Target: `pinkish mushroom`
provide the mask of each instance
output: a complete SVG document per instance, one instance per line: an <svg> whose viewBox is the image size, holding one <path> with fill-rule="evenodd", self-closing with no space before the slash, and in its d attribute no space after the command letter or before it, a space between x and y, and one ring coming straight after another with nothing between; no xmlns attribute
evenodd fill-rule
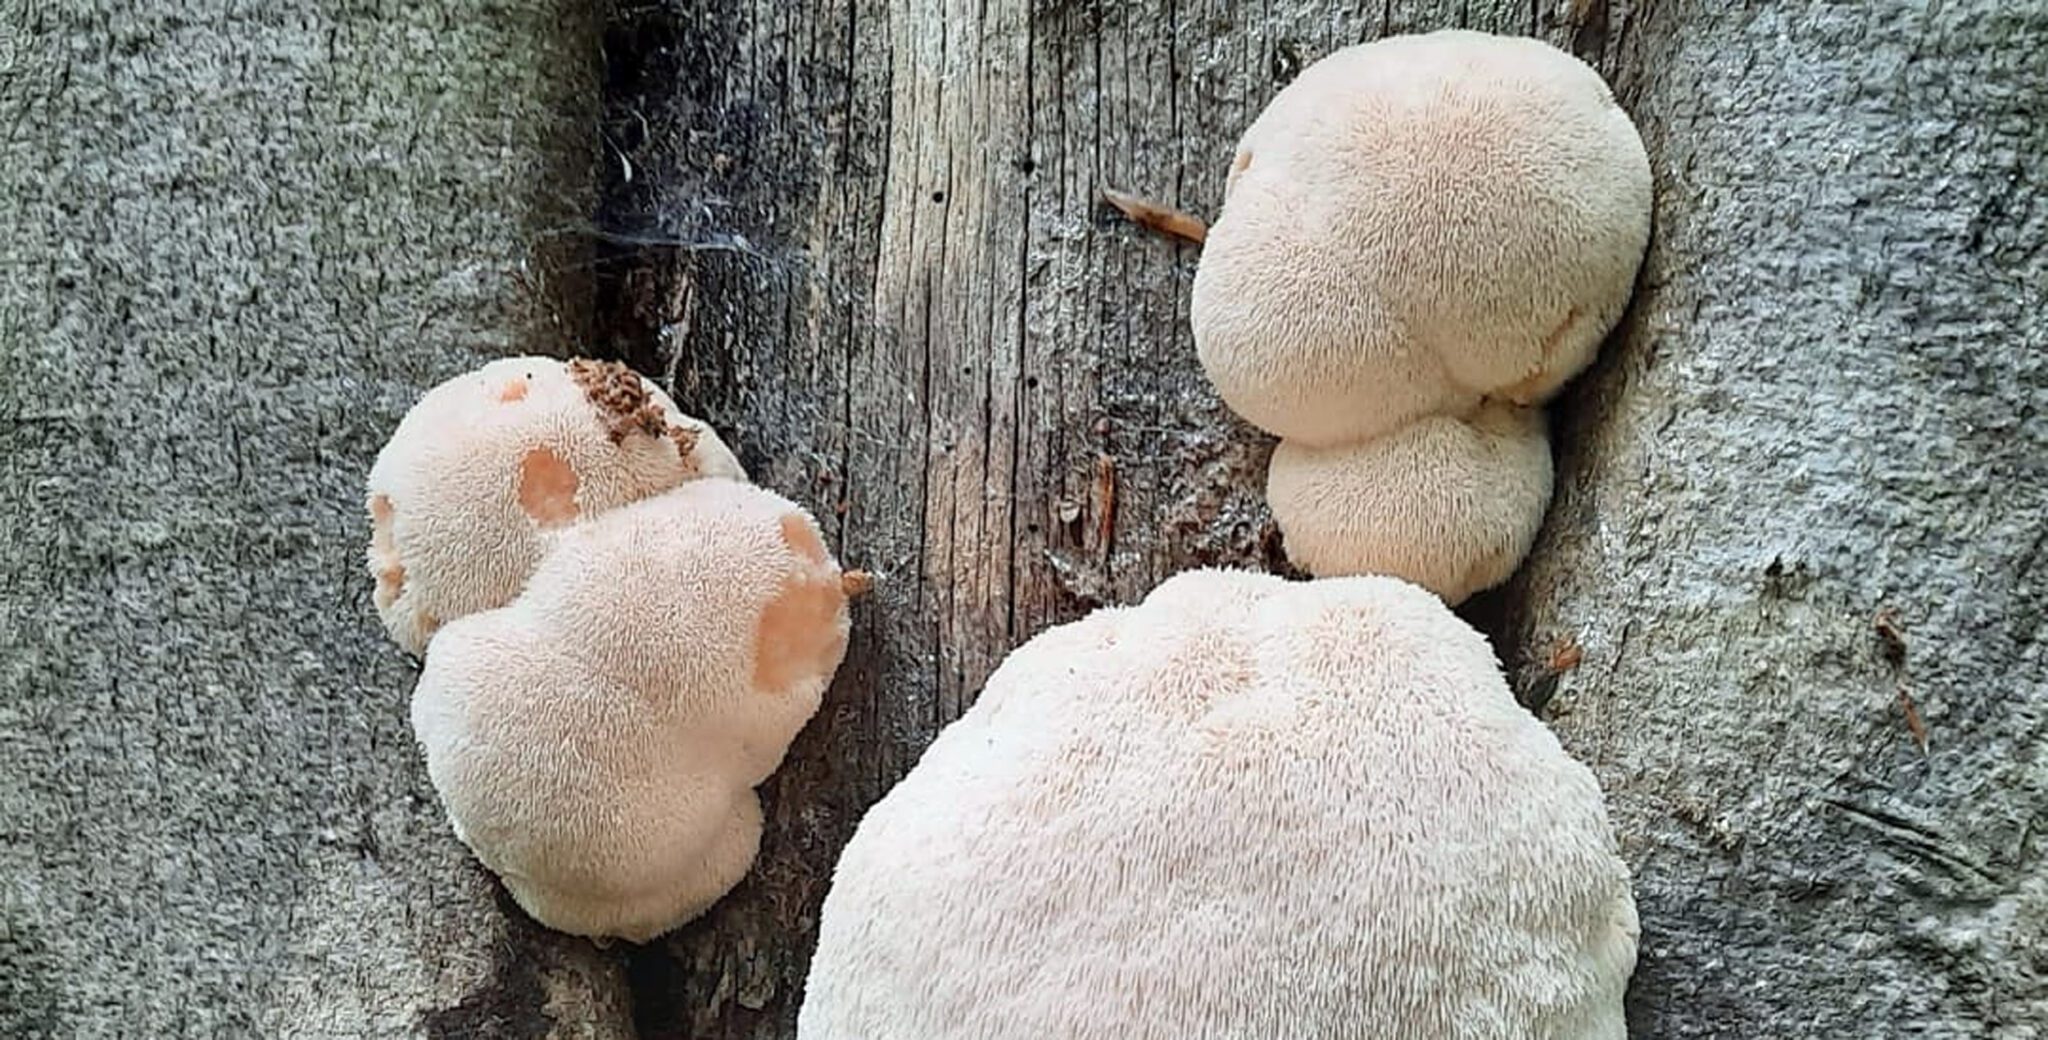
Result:
<svg viewBox="0 0 2048 1040"><path fill-rule="evenodd" d="M372 467L367 486L372 538L366 561L376 582L375 603L388 632L409 652L421 653L438 626L467 614L504 605L516 595L544 554L548 537L566 525L702 477L746 478L737 461L708 425L686 416L653 384L615 363L523 357L497 361L434 387L408 412Z"/></svg>
<svg viewBox="0 0 2048 1040"><path fill-rule="evenodd" d="M1626 305L1650 229L1651 173L1634 125L1594 69L1544 42L1460 30L1385 39L1340 50L1313 64L1274 98L1237 147L1221 214L1209 231L1193 290L1191 321L1201 362L1228 405L1251 422L1303 445L1325 446L1377 437L1423 415L1457 413L1487 396L1540 404L1587 363Z"/></svg>
<svg viewBox="0 0 2048 1040"><path fill-rule="evenodd" d="M778 766L790 742L814 712L847 647L847 596L865 586L865 576L838 568L805 511L773 493L736 481L709 478L609 511L563 530L521 594L508 605L453 620L433 640L413 699L412 720L434 783L458 835L540 923L573 934L644 941L697 915L737 883L754 859L762 824L755 788Z"/></svg>
<svg viewBox="0 0 2048 1040"><path fill-rule="evenodd" d="M1508 691L1487 642L1424 591L1390 578L1310 581L1211 571L1175 576L1135 608L1102 610L1026 642L997 669L975 706L937 738L908 776L870 811L843 852L824 906L797 1031L801 1040L1182 1040L1194 1037L1507 1037L1622 1040L1622 996L1635 961L1638 927L1630 887L1595 780Z"/></svg>

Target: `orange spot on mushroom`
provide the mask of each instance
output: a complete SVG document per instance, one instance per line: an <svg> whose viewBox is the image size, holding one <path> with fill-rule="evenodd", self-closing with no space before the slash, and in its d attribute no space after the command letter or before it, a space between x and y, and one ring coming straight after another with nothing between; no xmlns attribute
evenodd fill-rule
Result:
<svg viewBox="0 0 2048 1040"><path fill-rule="evenodd" d="M502 402L507 403L516 402L524 399L527 395L529 388L528 382L523 379L509 381L501 388L498 399Z"/></svg>
<svg viewBox="0 0 2048 1040"><path fill-rule="evenodd" d="M406 573L402 565L393 564L378 571L375 595L376 604L381 609L389 609L403 593Z"/></svg>
<svg viewBox="0 0 2048 1040"><path fill-rule="evenodd" d="M531 518L544 527L557 526L575 520L580 512L575 498L580 481L571 465L547 447L531 449L521 458L518 496L521 507Z"/></svg>
<svg viewBox="0 0 2048 1040"><path fill-rule="evenodd" d="M1240 177L1249 167L1252 161L1252 154L1247 150L1241 150L1235 153L1230 167L1226 174L1225 189L1224 195L1226 200L1231 196Z"/></svg>
<svg viewBox="0 0 2048 1040"><path fill-rule="evenodd" d="M388 495L376 494L370 499L369 510L373 525L371 545L372 560L376 568L375 574L376 580L375 600L380 609L388 608L402 595L406 572L399 560L393 533L395 509Z"/></svg>
<svg viewBox="0 0 2048 1040"><path fill-rule="evenodd" d="M392 526L395 510L388 495L376 494L369 500L368 508L373 524L373 546L379 553L390 553L395 551L392 535Z"/></svg>
<svg viewBox="0 0 2048 1040"><path fill-rule="evenodd" d="M823 564L827 562L826 552L816 533L801 514L791 513L783 517L780 524L783 540L798 556L813 564Z"/></svg>
<svg viewBox="0 0 2048 1040"><path fill-rule="evenodd" d="M847 637L838 620L846 600L837 575L812 573L786 576L779 592L763 612L756 632L753 683L759 693L782 694L801 681L830 675L845 651Z"/></svg>

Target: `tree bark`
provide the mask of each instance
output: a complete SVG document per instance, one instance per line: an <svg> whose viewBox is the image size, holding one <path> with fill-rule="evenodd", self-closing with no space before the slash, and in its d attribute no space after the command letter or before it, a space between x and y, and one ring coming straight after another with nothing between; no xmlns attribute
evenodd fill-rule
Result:
<svg viewBox="0 0 2048 1040"><path fill-rule="evenodd" d="M1521 612L1503 645L1569 745L1599 772L1636 881L1644 938L1630 1015L1636 1036L2033 1037L2048 1035L2048 535L2048 203L2048 4L1667 4L1633 27L1621 77L1658 167L1658 228L1632 317L1562 410L1559 489L1545 533L1509 598ZM1582 666L1552 681L1545 656L1562 639L1581 647Z"/></svg>
<svg viewBox="0 0 2048 1040"><path fill-rule="evenodd" d="M0 990L0 1034L9 1037L626 1037L631 1029L622 970L587 944L547 933L515 912L448 833L406 723L412 665L385 638L369 605L362 478L383 437L426 386L497 354L566 350L588 330L590 216L600 73L599 27L577 2L261 4L0 2L0 487Z"/></svg>
<svg viewBox="0 0 2048 1040"><path fill-rule="evenodd" d="M1 47L0 443L7 480L0 645L0 1035L489 1035L789 1038L832 862L858 820L1023 639L1194 566L1284 567L1261 491L1269 439L1229 416L1195 365L1185 314L1199 248L1135 229L1100 200L1113 187L1212 216L1235 137L1302 65L1356 40L1452 25L1543 36L1598 66L1639 121L1658 181L1657 229L1635 305L1596 366L1553 408L1560 489L1524 574L1463 611L1491 634L1521 694L1601 776L1637 885L1645 939L1630 1012L1636 1037L2036 1037L2048 1032L2048 614L2046 207L2048 8L2036 3L1376 2L814 0L617 5L601 38L575 3L349 5L312 14L166 5L26 7L26 42ZM725 433L759 481L814 508L844 562L879 575L827 704L763 792L771 820L756 870L706 917L654 945L601 952L528 923L448 835L404 724L411 669L377 631L361 566L360 475L417 392L492 355L589 349L633 361Z"/></svg>

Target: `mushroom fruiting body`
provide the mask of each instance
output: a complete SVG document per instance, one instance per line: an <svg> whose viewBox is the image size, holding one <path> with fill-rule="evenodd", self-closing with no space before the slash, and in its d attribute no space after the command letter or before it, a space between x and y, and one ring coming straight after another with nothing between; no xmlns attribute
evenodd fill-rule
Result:
<svg viewBox="0 0 2048 1040"><path fill-rule="evenodd" d="M1242 138L1227 178L1223 210L1209 231L1193 290L1190 318L1201 364L1233 411L1282 438L1269 471L1268 496L1291 560L1318 577L1382 573L1411 578L1453 603L1507 578L1526 554L1549 501L1552 469L1540 415L1516 416L1515 408L1539 406L1586 366L1625 308L1650 230L1652 177L1641 138L1597 72L1542 41L1449 30L1355 45L1317 61L1277 95Z"/></svg>
<svg viewBox="0 0 2048 1040"><path fill-rule="evenodd" d="M1267 498L1291 561L1316 575L1375 573L1406 579L1454 603L1505 580L1528 554L1552 491L1552 462L1541 410L1489 402L1468 418L1426 416L1372 440L1313 448L1288 439L1276 446L1268 470Z"/></svg>
<svg viewBox="0 0 2048 1040"><path fill-rule="evenodd" d="M974 707L939 736L908 776L871 810L844 851L825 905L798 1030L802 1040L1131 1040L1270 1036L1624 1038L1622 996L1637 949L1635 908L1596 782L1509 693L1486 642L1427 593L1388 577L1289 583L1267 576L1208 571L1171 578L1136 608L1102 610L1031 640L1000 665Z"/></svg>
<svg viewBox="0 0 2048 1040"><path fill-rule="evenodd" d="M434 387L409 411L374 463L367 484L373 537L366 560L377 585L374 602L389 633L407 651L421 653L440 625L471 613L502 606L516 596L543 556L552 533L574 522L703 477L746 478L737 460L706 423L684 416L661 390L621 365L534 357L503 359Z"/></svg>
<svg viewBox="0 0 2048 1040"><path fill-rule="evenodd" d="M430 774L460 838L502 879L521 906L543 924L569 933L644 941L698 914L735 884L755 857L762 822L755 787L777 767L795 734L813 714L846 649L846 589L855 579L832 562L808 513L773 493L729 479L699 480L565 528L516 600L451 622L434 639L413 698L412 719Z"/></svg>
<svg viewBox="0 0 2048 1040"><path fill-rule="evenodd" d="M1341 50L1311 65L1275 97L1240 141L1227 183L1225 204L1207 239L1193 288L1191 319L1200 360L1226 402L1241 416L1275 434L1315 447L1372 438L1423 415L1456 412L1487 395L1523 404L1541 403L1586 364L1625 306L1650 227L1651 172L1639 135L1598 74L1581 61L1540 41L1453 30L1386 39Z"/></svg>

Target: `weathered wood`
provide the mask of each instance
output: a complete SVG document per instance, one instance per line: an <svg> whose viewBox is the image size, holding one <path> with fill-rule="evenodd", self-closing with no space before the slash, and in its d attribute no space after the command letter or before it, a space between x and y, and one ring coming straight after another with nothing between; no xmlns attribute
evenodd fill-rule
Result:
<svg viewBox="0 0 2048 1040"><path fill-rule="evenodd" d="M579 3L0 3L0 495L0 1000L0 1034L9 1037L618 1037L630 1034L622 971L585 943L551 935L500 905L489 877L452 841L411 739L405 712L413 668L376 626L363 567L363 473L398 416L425 387L498 354L569 348L589 321L588 236L599 78L598 28Z"/></svg>
<svg viewBox="0 0 2048 1040"><path fill-rule="evenodd" d="M1219 406L1195 366L1184 314L1198 248L1135 229L1101 199L1108 186L1212 216L1236 134L1302 65L1350 41L1453 24L1543 35L1597 62L1642 124L1659 181L1658 229L1638 302L1602 361L1558 406L1559 501L1525 576L1466 612L1491 630L1523 693L1600 772L1638 880L1646 943L1631 1010L1637 1036L2039 1036L2047 1017L2048 668L2042 556L2048 512L2043 171L2048 8L2001 3L1319 3L859 0L618 4L602 40L576 4L1 4L0 461L0 1034L624 1036L623 962L641 1037L787 1038L832 861L854 825L1016 642L1100 603L1130 601L1188 565L1281 565L1259 489L1268 442ZM720 425L762 482L816 507L846 562L879 573L839 683L766 792L772 822L756 872L706 918L656 946L608 953L541 931L508 906L445 830L404 723L410 669L375 629L360 568L360 478L385 433L421 388L493 354L572 350L584 339L669 380L686 407ZM1901 620L1899 663L1872 618L1887 607Z"/></svg>
<svg viewBox="0 0 2048 1040"><path fill-rule="evenodd" d="M1803 1035L2023 1035L2042 1016L2040 871L2042 678L2032 565L2040 543L2040 435L2019 425L2042 403L2040 250L2038 171L2043 11L1988 3L1914 5L1285 3L717 3L628 11L613 26L612 169L603 226L617 243L614 350L670 372L685 403L731 432L760 478L831 515L839 552L882 576L839 684L769 790L774 822L756 875L705 920L633 959L643 1036L787 1037L832 857L864 809L966 703L1008 647L1099 602L1129 601L1184 566L1277 564L1260 488L1267 441L1220 408L1196 369L1184 315L1197 249L1135 230L1100 201L1107 186L1211 215L1233 141L1268 97L1306 62L1356 39L1453 24L1542 35L1596 62L1642 121L1659 178L1659 238L1639 303L1605 363L1560 406L1563 499L1528 579L1475 605L1532 701L1549 697L1567 741L1601 768L1641 880L1646 942L1632 1010L1640 1036ZM1937 751L1922 762L1897 719L1892 678L1871 662L1870 613L1896 599L1930 638L1909 654L1909 685L1928 703ZM1538 664L1566 634L1586 644L1582 668L1559 679Z"/></svg>

